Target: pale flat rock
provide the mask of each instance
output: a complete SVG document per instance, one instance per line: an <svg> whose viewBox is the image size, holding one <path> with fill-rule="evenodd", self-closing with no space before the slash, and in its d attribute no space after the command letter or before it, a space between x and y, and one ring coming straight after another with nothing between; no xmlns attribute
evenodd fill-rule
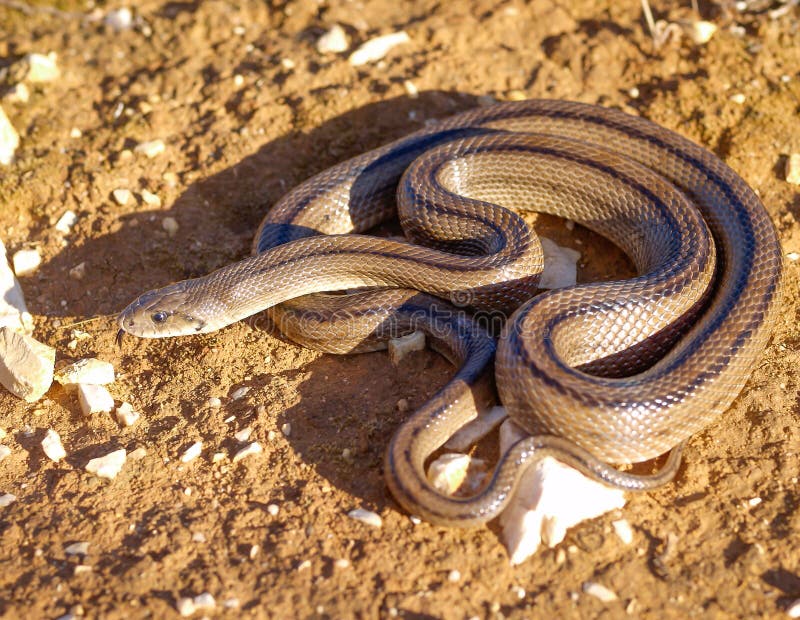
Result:
<svg viewBox="0 0 800 620"><path fill-rule="evenodd" d="M540 237L544 255L544 266L539 285L540 289L556 289L576 284L577 274L577 263L580 258L581 254L574 250L560 246L549 239Z"/></svg>
<svg viewBox="0 0 800 620"><path fill-rule="evenodd" d="M576 470L550 457L546 457L523 474L516 494L500 517L500 522L503 528L503 539L510 556L511 565L519 564L536 552L541 543L553 548L564 539L567 529L583 521L597 517L611 510L622 508L626 502L624 492L604 485L588 478ZM503 454L508 447L527 435L509 419L502 425L500 433L500 449Z"/></svg>
<svg viewBox="0 0 800 620"><path fill-rule="evenodd" d="M796 185L800 185L800 153L791 153L786 161L785 178L788 183Z"/></svg>
<svg viewBox="0 0 800 620"><path fill-rule="evenodd" d="M126 427L131 427L139 420L141 416L139 412L133 409L133 406L127 402L122 402L115 410L115 416L119 424Z"/></svg>
<svg viewBox="0 0 800 620"><path fill-rule="evenodd" d="M185 464L190 462L201 455L203 445L201 441L197 441L190 445L183 453L180 458L180 461Z"/></svg>
<svg viewBox="0 0 800 620"><path fill-rule="evenodd" d="M1 462L6 458L11 455L12 452L10 448L7 446L0 444L0 462Z"/></svg>
<svg viewBox="0 0 800 620"><path fill-rule="evenodd" d="M31 53L26 56L24 60L28 65L28 71L25 77L27 81L36 83L52 81L56 79L60 76L60 72L57 62L57 54L54 52L50 52L46 55L37 53Z"/></svg>
<svg viewBox="0 0 800 620"><path fill-rule="evenodd" d="M0 327L7 327L30 334L33 327L32 317L28 311L21 286L8 262L5 245L0 240Z"/></svg>
<svg viewBox="0 0 800 620"><path fill-rule="evenodd" d="M65 547L64 551L66 555L81 555L85 556L88 555L90 543L85 541L78 542L72 543Z"/></svg>
<svg viewBox="0 0 800 620"><path fill-rule="evenodd" d="M147 141L138 144L134 149L134 153L142 154L149 158L153 158L165 151L166 146L163 140L159 139Z"/></svg>
<svg viewBox="0 0 800 620"><path fill-rule="evenodd" d="M57 231L63 234L68 234L76 223L78 218L74 211L70 210L66 210L57 221L54 227Z"/></svg>
<svg viewBox="0 0 800 620"><path fill-rule="evenodd" d="M37 341L31 337L7 327L0 327L0 383L13 394L29 402L34 402L40 399L49 388L52 382L55 357L55 349Z"/></svg>
<svg viewBox="0 0 800 620"><path fill-rule="evenodd" d="M17 498L14 494L8 493L0 494L0 509L8 506L15 502Z"/></svg>
<svg viewBox="0 0 800 620"><path fill-rule="evenodd" d="M319 38L316 43L316 48L319 53L326 54L341 53L348 49L350 44L349 39L345 31L340 25L336 24L323 34Z"/></svg>
<svg viewBox="0 0 800 620"><path fill-rule="evenodd" d="M382 519L377 513L361 508L357 508L348 512L348 517L374 527L378 528L382 527Z"/></svg>
<svg viewBox="0 0 800 620"><path fill-rule="evenodd" d="M404 357L412 352L424 350L426 343L425 333L420 331L416 331L412 333L398 338L390 339L387 346L389 358L393 365L398 365Z"/></svg>
<svg viewBox="0 0 800 620"><path fill-rule="evenodd" d="M404 30L370 39L364 43L349 56L348 61L352 66L360 66L368 63L377 61L385 57L388 52L396 46L411 41L409 36Z"/></svg>
<svg viewBox="0 0 800 620"><path fill-rule="evenodd" d="M263 448L260 443L256 442L252 442L239 450L235 453L232 459L232 463L236 463L249 456L262 453L263 452Z"/></svg>
<svg viewBox="0 0 800 620"><path fill-rule="evenodd" d="M100 477L113 479L118 475L126 461L126 449L121 449L112 452L102 457L92 459L86 464L85 470Z"/></svg>
<svg viewBox="0 0 800 620"><path fill-rule="evenodd" d="M14 154L19 145L20 140L19 135L1 106L0 107L0 165L10 165L14 158Z"/></svg>
<svg viewBox="0 0 800 620"><path fill-rule="evenodd" d="M107 385L114 382L115 378L114 366L109 362L93 358L84 358L67 365L55 372L54 379L62 385L79 384Z"/></svg>
<svg viewBox="0 0 800 620"><path fill-rule="evenodd" d="M38 268L42 261L40 253L37 249L24 249L15 252L12 258L12 263L14 271L17 276L24 276L34 273Z"/></svg>
<svg viewBox="0 0 800 620"><path fill-rule="evenodd" d="M501 406L496 406L482 413L475 419L464 426L455 433L452 436L444 445L445 449L457 452L463 452L487 435L500 425L507 417L506 408Z"/></svg>
<svg viewBox="0 0 800 620"><path fill-rule="evenodd" d="M51 460L57 463L67 455L60 438L59 434L54 429L48 429L41 443L45 455Z"/></svg>
<svg viewBox="0 0 800 620"><path fill-rule="evenodd" d="M445 453L433 461L429 467L427 474L428 480L434 488L447 495L452 495L459 489L466 480L467 474L471 461L470 455L458 453Z"/></svg>
<svg viewBox="0 0 800 620"><path fill-rule="evenodd" d="M80 405L84 415L91 415L95 413L110 413L115 407L113 398L107 389L103 385L85 384L78 384L78 397Z"/></svg>

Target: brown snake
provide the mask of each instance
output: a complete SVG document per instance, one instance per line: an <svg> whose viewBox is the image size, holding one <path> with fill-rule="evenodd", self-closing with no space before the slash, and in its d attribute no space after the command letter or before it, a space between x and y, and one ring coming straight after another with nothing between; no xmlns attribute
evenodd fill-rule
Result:
<svg viewBox="0 0 800 620"><path fill-rule="evenodd" d="M269 307L279 328L300 343L338 353L372 350L390 336L422 328L459 369L453 379L396 431L386 455L386 478L393 495L408 511L436 523L463 526L486 522L504 509L523 469L547 453L610 485L634 490L652 488L668 481L678 468L681 444L730 407L763 351L781 298L782 256L776 233L764 206L745 182L710 152L649 121L607 108L563 101L535 100L496 105L463 113L326 170L294 189L272 208L259 229L251 257L200 278L180 282L141 295L119 315L120 330L147 338L211 332ZM510 314L498 343L495 367L497 389L510 417L530 434L502 456L489 483L474 497L444 497L426 481L424 461L491 399L494 340L470 315L436 298L445 298L472 309ZM628 280L580 285L533 296L542 266L541 244L521 217L505 207L557 214L575 221L610 239L628 254L640 275ZM648 460L675 448L661 471L648 477L622 472L607 464ZM357 235L392 216L397 211L409 242ZM384 287L345 295L309 294L362 287Z"/></svg>

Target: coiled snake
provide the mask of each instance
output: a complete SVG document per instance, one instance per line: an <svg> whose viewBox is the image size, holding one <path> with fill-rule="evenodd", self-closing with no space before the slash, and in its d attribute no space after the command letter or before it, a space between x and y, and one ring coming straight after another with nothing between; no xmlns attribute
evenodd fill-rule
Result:
<svg viewBox="0 0 800 620"><path fill-rule="evenodd" d="M119 315L120 330L146 338L211 332L269 307L282 330L299 342L338 353L375 349L389 336L423 328L459 368L453 379L396 431L386 454L388 488L407 510L435 523L464 526L485 522L503 510L525 466L548 453L611 485L629 489L648 489L670 480L677 469L682 443L725 411L742 388L766 344L781 296L782 256L775 230L759 198L738 175L708 151L649 121L610 109L565 101L535 100L496 105L463 113L326 170L295 188L273 207L260 226L251 257L200 278L182 281L142 295ZM531 434L503 455L487 487L471 498L446 497L430 486L424 472L425 461L492 396L491 366L496 340L463 309L509 314L497 346L495 375L498 393L513 420ZM610 239L628 254L640 275L633 279L580 285L533 296L543 263L540 243L521 217L510 209L530 209L569 218ZM624 473L605 463L631 463L650 459L675 448L662 471L648 477ZM396 208L408 242L360 234L394 214ZM323 295L319 292L376 286L380 288L343 295ZM457 309L439 298L459 301Z"/></svg>

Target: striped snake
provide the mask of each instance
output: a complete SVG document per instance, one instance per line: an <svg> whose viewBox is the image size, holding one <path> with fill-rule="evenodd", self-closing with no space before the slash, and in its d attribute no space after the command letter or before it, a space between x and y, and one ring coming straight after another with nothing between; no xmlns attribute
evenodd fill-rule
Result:
<svg viewBox="0 0 800 620"><path fill-rule="evenodd" d="M775 230L763 205L744 181L710 152L651 122L610 109L566 101L534 100L496 105L462 113L328 169L293 189L270 210L256 234L253 256L199 278L178 282L140 296L119 315L120 331L148 338L211 332L268 308L281 331L301 344L336 353L376 350L390 337L420 329L459 368L452 379L396 431L387 451L385 470L388 488L406 510L435 523L467 527L496 517L513 494L521 473L544 455L555 456L605 484L632 490L650 489L669 481L678 469L682 444L731 405L763 351L781 298L782 254ZM583 284L534 296L544 260L538 238L516 211L528 209L569 218L611 240L629 256L639 275L628 280ZM511 418L530 434L502 455L487 486L471 497L448 497L434 489L425 476L425 460L493 398L493 383ZM368 236L362 233L397 213L408 241ZM672 450L663 468L650 476L623 472L610 465L646 461ZM508 318L497 342L472 312ZM359 288L344 295L324 293Z"/></svg>

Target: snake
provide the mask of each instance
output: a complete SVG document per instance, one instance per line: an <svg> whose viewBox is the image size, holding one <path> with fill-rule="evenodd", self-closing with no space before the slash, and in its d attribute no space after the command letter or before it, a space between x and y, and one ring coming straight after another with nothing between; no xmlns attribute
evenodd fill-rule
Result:
<svg viewBox="0 0 800 620"><path fill-rule="evenodd" d="M300 344L335 353L356 353L385 347L387 339L415 331L427 333L431 347L445 355L458 369L450 380L396 429L386 451L384 466L387 487L405 510L438 525L467 527L482 524L500 514L515 494L521 475L545 456L553 456L605 485L634 491L654 489L671 481L679 470L683 445L728 409L743 387L767 345L782 296L783 258L775 227L759 198L743 179L709 150L647 119L612 108L561 100L534 99L476 108L430 124L409 135L331 167L293 188L268 211L255 236L252 255L201 277L176 282L140 295L118 317L119 332L149 338L209 333L267 309L277 329ZM541 243L523 215L528 210L569 219L610 240L628 255L637 272L633 278L587 283L541 292L538 285L544 262ZM486 484L470 496L448 495L436 489L426 476L426 463L456 431L479 416L497 394L511 419L528 434L502 453ZM391 217L399 217L404 239L366 234ZM668 454L661 468L636 474L626 466Z"/></svg>

